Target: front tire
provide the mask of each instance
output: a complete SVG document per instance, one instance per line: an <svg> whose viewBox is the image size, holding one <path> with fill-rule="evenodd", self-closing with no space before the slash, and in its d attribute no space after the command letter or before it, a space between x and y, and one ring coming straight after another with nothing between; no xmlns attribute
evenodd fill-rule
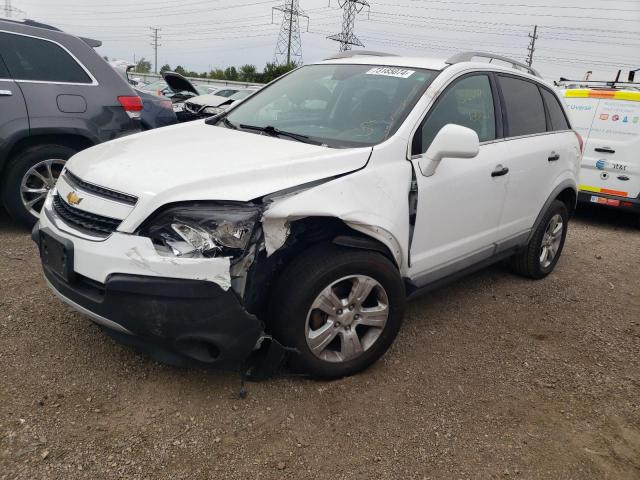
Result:
<svg viewBox="0 0 640 480"><path fill-rule="evenodd" d="M31 147L21 152L14 158L9 160L2 186L2 201L7 211L12 218L28 227L32 227L36 223L48 191L53 188L67 160L77 152L73 148L60 145L49 144Z"/></svg>
<svg viewBox="0 0 640 480"><path fill-rule="evenodd" d="M344 248L333 245L322 245L309 249L291 262L277 281L270 303L270 319L275 338L285 345L296 349L290 360L291 367L320 378L333 379L352 375L363 370L372 364L385 353L397 335L404 317L405 295L403 282L395 265L383 255L377 252Z"/></svg>
<svg viewBox="0 0 640 480"><path fill-rule="evenodd" d="M565 242L569 217L568 209L564 203L558 200L554 200L549 207L524 250L512 257L511 262L512 269L517 273L523 276L534 279L542 279L551 273L555 267L560 257Z"/></svg>

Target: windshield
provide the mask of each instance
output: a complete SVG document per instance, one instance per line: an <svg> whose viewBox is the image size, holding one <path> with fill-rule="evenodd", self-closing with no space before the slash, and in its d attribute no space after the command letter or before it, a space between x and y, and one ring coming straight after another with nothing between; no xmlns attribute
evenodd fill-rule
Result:
<svg viewBox="0 0 640 480"><path fill-rule="evenodd" d="M228 98L235 101L235 100L239 100L245 98L255 91L249 90L241 90L229 96Z"/></svg>
<svg viewBox="0 0 640 480"><path fill-rule="evenodd" d="M237 126L272 127L278 130L305 136L313 141L333 147L368 146L382 142L395 132L438 72L430 70L369 65L323 64L302 67L255 94L232 110L227 117L229 122Z"/></svg>

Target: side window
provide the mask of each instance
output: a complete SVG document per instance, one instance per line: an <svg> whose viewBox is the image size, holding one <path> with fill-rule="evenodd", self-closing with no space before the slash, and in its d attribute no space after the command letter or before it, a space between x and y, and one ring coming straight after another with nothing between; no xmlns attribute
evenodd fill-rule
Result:
<svg viewBox="0 0 640 480"><path fill-rule="evenodd" d="M447 124L455 124L470 128L477 132L480 142L494 140L496 136L496 128L494 102L490 81L488 75L475 75L461 79L445 90L429 113L414 139L413 154L425 153L428 149L438 132Z"/></svg>
<svg viewBox="0 0 640 480"><path fill-rule="evenodd" d="M551 122L551 126L550 130L558 131L559 130L566 130L570 128L569 124L565 115L564 111L555 95L542 87L542 95L548 110Z"/></svg>
<svg viewBox="0 0 640 480"><path fill-rule="evenodd" d="M66 51L56 44L45 40L7 33L0 33L0 53L3 57L7 67L13 78L17 80L47 81L52 82L85 83L92 83L91 79L76 61Z"/></svg>
<svg viewBox="0 0 640 480"><path fill-rule="evenodd" d="M531 82L512 77L499 76L499 81L504 99L508 123L508 135L512 137L516 136L536 134L546 132L546 117L543 102L537 85Z"/></svg>
<svg viewBox="0 0 640 480"><path fill-rule="evenodd" d="M7 70L1 57L0 58L0 79L8 79L10 76Z"/></svg>

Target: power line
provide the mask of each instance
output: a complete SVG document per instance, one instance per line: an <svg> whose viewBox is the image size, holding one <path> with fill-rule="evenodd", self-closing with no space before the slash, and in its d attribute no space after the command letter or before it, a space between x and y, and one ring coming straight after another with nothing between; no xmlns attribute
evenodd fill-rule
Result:
<svg viewBox="0 0 640 480"><path fill-rule="evenodd" d="M502 3L480 2L465 2L446 0L409 0L412 2L422 2L444 4L466 5L485 6L497 6L501 8L508 7L533 8L548 9L559 9L582 10L595 10L600 11L604 10L609 11L632 12L640 12L640 10L636 10L619 8L612 8L608 6L606 8L600 7L571 6L567 5L547 5L518 3Z"/></svg>
<svg viewBox="0 0 640 480"><path fill-rule="evenodd" d="M529 38L531 39L529 46L527 47L528 53L527 57L526 62L529 67L531 67L533 62L533 57L535 50L535 45L537 38L538 40L537 30L538 26L536 25L535 24L533 34L529 34Z"/></svg>
<svg viewBox="0 0 640 480"><path fill-rule="evenodd" d="M627 22L637 22L637 19L633 18L618 18L595 16L560 15L556 13L515 12L503 11L458 9L428 6L414 6L411 8L423 9L427 9L431 11L440 11L461 13L466 15L473 13L496 15L507 15L533 17L569 18L570 19L584 19L604 21ZM394 3L389 3L378 1L378 4L384 6L406 8L406 5Z"/></svg>
<svg viewBox="0 0 640 480"><path fill-rule="evenodd" d="M287 65L291 64L293 58L293 62L297 64L302 64L302 45L300 31L300 17L306 17L307 21L307 29L308 27L309 17L299 6L299 0L287 0L287 2L283 5L272 8L272 16L274 11L282 12L283 16L280 30L275 49L274 60L276 64L282 64L286 62Z"/></svg>
<svg viewBox="0 0 640 480"><path fill-rule="evenodd" d="M155 27L148 27L151 29L152 33L152 41L151 46L154 47L154 57L155 55L154 71L157 75L158 71L158 47L162 45L158 43L159 40L158 31L162 29Z"/></svg>
<svg viewBox="0 0 640 480"><path fill-rule="evenodd" d="M362 11L366 7L370 9L369 1L363 0L339 0L338 3L343 10L343 19L342 30L340 33L328 36L328 39L336 41L340 43L340 51L350 50L352 46L359 46L364 47L364 44L354 35L354 28L356 15Z"/></svg>

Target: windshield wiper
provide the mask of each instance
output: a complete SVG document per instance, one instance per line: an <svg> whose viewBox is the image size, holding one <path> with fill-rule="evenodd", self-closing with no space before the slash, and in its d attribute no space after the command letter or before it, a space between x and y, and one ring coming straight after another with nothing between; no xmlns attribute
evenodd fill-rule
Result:
<svg viewBox="0 0 640 480"><path fill-rule="evenodd" d="M222 120L222 121L224 124L226 126L232 129L236 129L236 131L238 127L230 121L228 119L225 114Z"/></svg>
<svg viewBox="0 0 640 480"><path fill-rule="evenodd" d="M314 144L321 145L321 143L310 139L308 136L291 132L284 131L270 125L264 127L256 126L252 125L240 124L240 128L247 130L250 130L263 132L273 136L281 136L288 137L301 142Z"/></svg>

